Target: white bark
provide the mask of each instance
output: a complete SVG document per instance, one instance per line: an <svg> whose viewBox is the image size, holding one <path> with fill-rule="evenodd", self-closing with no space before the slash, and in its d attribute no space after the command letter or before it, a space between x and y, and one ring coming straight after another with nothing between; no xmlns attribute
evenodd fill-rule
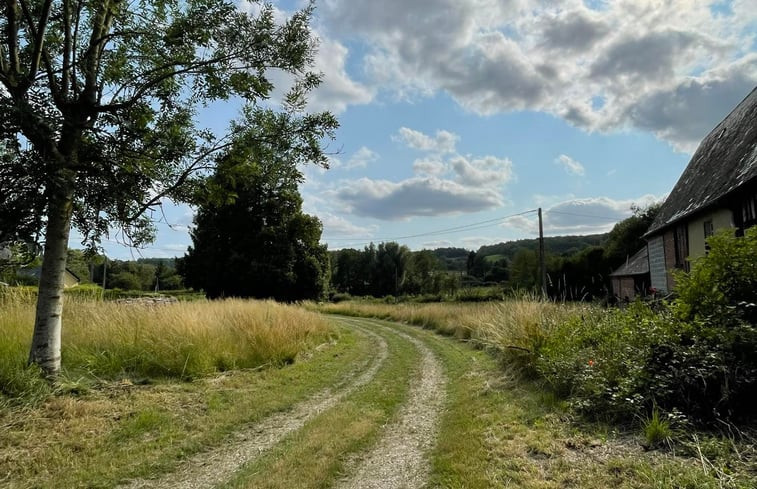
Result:
<svg viewBox="0 0 757 489"><path fill-rule="evenodd" d="M61 366L61 341L64 281L71 221L72 201L70 190L63 197L51 199L49 210L44 253L39 286L35 323L29 362L39 365L47 376L54 377L59 373Z"/></svg>

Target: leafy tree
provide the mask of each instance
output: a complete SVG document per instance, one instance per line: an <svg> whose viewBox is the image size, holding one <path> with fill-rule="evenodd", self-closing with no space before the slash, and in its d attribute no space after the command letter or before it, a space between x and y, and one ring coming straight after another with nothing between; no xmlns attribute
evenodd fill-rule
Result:
<svg viewBox="0 0 757 489"><path fill-rule="evenodd" d="M607 239L603 245L605 249L605 258L611 270L616 268L622 264L627 258L633 255L645 246L647 242L642 238L651 225L659 211L662 203L658 203L645 208L636 206L632 206L633 215L616 224L608 235Z"/></svg>
<svg viewBox="0 0 757 489"><path fill-rule="evenodd" d="M336 290L354 295L364 295L366 279L369 275L362 267L361 252L353 249L342 249L332 253L332 285Z"/></svg>
<svg viewBox="0 0 757 489"><path fill-rule="evenodd" d="M200 127L197 119L198 109L216 100L236 100L243 106L238 122L229 129L231 133L244 132L261 140L286 139L310 161L326 162L320 143L337 125L331 114L304 115L305 94L319 83L319 77L308 72L315 46L308 27L312 4L282 24L275 22L273 7L264 4L255 15L242 11L232 0L110 0L88 1L58 0L6 0L0 22L0 101L1 139L12 142L14 154L0 169L0 188L7 190L20 181L42 191L20 194L13 202L32 202L45 218L28 226L44 225L44 253L30 361L38 364L50 376L60 370L62 294L67 245L72 224L82 233L85 242L94 248L111 227L119 227L128 241L136 246L148 242L155 236L149 215L166 199L189 201L206 173L212 170L215 153L231 145L229 137ZM255 103L271 95L273 86L269 76L273 71L293 74L294 85L283 101L283 112L272 115ZM262 118L272 119L275 124L259 125Z"/></svg>
<svg viewBox="0 0 757 489"><path fill-rule="evenodd" d="M187 284L197 289L203 289L210 298L229 296L268 298L289 301L318 298L325 293L329 267L326 247L319 244L322 228L319 219L302 213L302 200L297 187L302 180L302 174L296 167L297 159L285 141L248 145L249 141L242 139L222 157L216 173L210 180L208 202L199 208L192 234L193 243L184 259L183 267ZM223 189L230 197L222 201L213 198L213 189Z"/></svg>
<svg viewBox="0 0 757 489"><path fill-rule="evenodd" d="M398 295L402 289L405 279L410 257L410 251L408 247L394 242L388 242L384 243L380 243L376 249L375 267L373 269L373 276L372 281L373 295L377 296Z"/></svg>
<svg viewBox="0 0 757 489"><path fill-rule="evenodd" d="M411 294L420 294L439 293L441 288L441 283L435 279L440 268L440 263L433 251L427 250L423 250L412 253L409 260L407 274L403 288L403 292Z"/></svg>
<svg viewBox="0 0 757 489"><path fill-rule="evenodd" d="M539 283L539 264L537 252L528 249L522 248L515 254L510 268L511 286L518 288L531 289L536 287Z"/></svg>

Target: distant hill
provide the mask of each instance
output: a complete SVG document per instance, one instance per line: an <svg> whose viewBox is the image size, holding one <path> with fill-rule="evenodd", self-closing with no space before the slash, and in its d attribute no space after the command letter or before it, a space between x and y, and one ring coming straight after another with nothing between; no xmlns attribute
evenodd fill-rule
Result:
<svg viewBox="0 0 757 489"><path fill-rule="evenodd" d="M470 251L463 248L451 248L439 248L432 250L434 254L447 271L465 271L467 268L467 262Z"/></svg>
<svg viewBox="0 0 757 489"><path fill-rule="evenodd" d="M607 239L607 234L596 234L592 235L545 237L545 251L551 255L568 256L589 247L601 245ZM482 257L496 256L496 259L506 258L511 260L519 250L523 249L534 250L538 250L538 239L524 239L490 245L485 245L479 248L476 254ZM493 258L486 261L494 260Z"/></svg>

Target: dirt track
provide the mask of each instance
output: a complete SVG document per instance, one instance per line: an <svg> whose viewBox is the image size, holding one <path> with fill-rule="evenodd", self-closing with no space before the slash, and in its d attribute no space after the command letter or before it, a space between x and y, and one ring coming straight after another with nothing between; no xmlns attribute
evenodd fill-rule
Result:
<svg viewBox="0 0 757 489"><path fill-rule="evenodd" d="M156 488L167 489L189 489L214 487L226 481L242 466L252 461L271 448L289 434L303 427L306 422L335 405L342 399L361 386L371 381L388 355L388 349L385 340L378 335L359 326L357 330L372 338L376 346L376 355L368 361L358 366L336 387L327 389L288 410L275 414L236 434L221 447L212 451L199 453L190 458L175 471L167 474L158 479L144 480L136 480L122 487L129 489Z"/></svg>

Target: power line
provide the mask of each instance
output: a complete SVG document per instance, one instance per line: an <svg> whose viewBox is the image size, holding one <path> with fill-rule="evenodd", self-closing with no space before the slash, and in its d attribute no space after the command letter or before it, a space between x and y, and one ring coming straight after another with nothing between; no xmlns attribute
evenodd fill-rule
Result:
<svg viewBox="0 0 757 489"><path fill-rule="evenodd" d="M528 214L537 212L537 208L509 215L465 225L448 228L411 235L380 238L375 237L371 238L364 238L371 241L357 242L360 238L322 238L321 241L348 241L350 245L357 246L374 242L382 242L395 241L420 237L437 236L448 234L452 234L465 231L469 231L491 227L507 219Z"/></svg>
<svg viewBox="0 0 757 489"><path fill-rule="evenodd" d="M625 219L622 217L617 217L603 216L575 213L560 211L550 210L546 210L545 213L550 213L564 215L591 218L609 221L619 221Z"/></svg>

